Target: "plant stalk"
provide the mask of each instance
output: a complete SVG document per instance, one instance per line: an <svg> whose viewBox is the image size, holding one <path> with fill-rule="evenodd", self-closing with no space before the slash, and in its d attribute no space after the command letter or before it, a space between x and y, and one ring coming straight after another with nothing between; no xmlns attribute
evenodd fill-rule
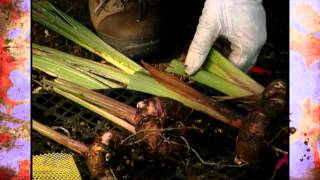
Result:
<svg viewBox="0 0 320 180"><path fill-rule="evenodd" d="M190 79L200 83L206 85L223 93L229 96L237 97L246 96L252 95L252 92L229 81L228 81L217 75L204 70L198 70L194 75L190 76ZM180 75L184 75L184 67L183 63L177 60L172 60L169 66L166 70L168 72L174 73Z"/></svg>
<svg viewBox="0 0 320 180"><path fill-rule="evenodd" d="M135 120L136 109L126 104L113 99L109 97L96 92L86 88L84 88L80 86L62 79L58 78L52 84L53 86L62 90L68 93L70 93L80 98L106 110L112 114L122 119L124 119L134 125L136 124Z"/></svg>
<svg viewBox="0 0 320 180"><path fill-rule="evenodd" d="M78 44L104 58L109 62L129 74L132 74L127 88L129 89L152 94L156 96L167 97L180 102L188 107L207 114L216 119L229 124L237 128L241 119L228 118L226 114L221 113L213 108L210 103L201 102L196 97L192 96L186 97L184 94L183 89L180 89L179 93L158 82L146 74L144 69L142 67L112 48L99 38L87 28L80 23L56 8L45 0L32 4L32 16L34 20L55 31ZM76 97L70 94L66 94L72 97ZM53 89L60 91L57 87Z"/></svg>
<svg viewBox="0 0 320 180"><path fill-rule="evenodd" d="M32 43L32 51L33 55L37 55L42 57L46 57L50 59L55 61L64 62L80 71L85 72L86 72L100 76L106 79L110 79L124 84L128 84L130 76L130 75L116 68L109 65L104 64L88 59L76 56L51 48Z"/></svg>
<svg viewBox="0 0 320 180"><path fill-rule="evenodd" d="M107 85L97 80L92 77L85 74L69 66L65 63L57 61L51 60L50 58L33 54L33 62L32 64L33 68L38 69L54 77L62 77L67 80L71 82L76 83L84 87L91 89L107 89L111 88Z"/></svg>
<svg viewBox="0 0 320 180"><path fill-rule="evenodd" d="M86 145L82 143L67 136L57 132L50 128L33 119L32 122L32 128L42 135L51 139L62 145L63 145L77 153L83 156L84 156L88 153L89 149Z"/></svg>
<svg viewBox="0 0 320 180"><path fill-rule="evenodd" d="M222 76L227 80L228 79L232 79L233 82L237 83L237 85L242 87L245 88L250 91L254 94L261 94L264 89L264 87L262 86L238 68L228 60L216 50L212 49L209 54L207 58L206 64L202 67L209 72ZM221 73L222 70L225 73Z"/></svg>
<svg viewBox="0 0 320 180"><path fill-rule="evenodd" d="M70 100L79 104L85 108L94 112L109 120L118 126L125 129L134 134L136 133L135 128L134 126L122 119L108 112L108 110L103 108L104 107L99 107L88 102L76 96L66 92L58 88L55 88L54 86L53 91L61 95Z"/></svg>

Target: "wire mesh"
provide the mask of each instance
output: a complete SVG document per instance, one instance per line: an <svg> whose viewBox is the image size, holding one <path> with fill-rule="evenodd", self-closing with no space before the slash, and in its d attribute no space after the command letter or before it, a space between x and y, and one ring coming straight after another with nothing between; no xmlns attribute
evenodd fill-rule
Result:
<svg viewBox="0 0 320 180"><path fill-rule="evenodd" d="M72 156L72 155L68 154L58 153L49 153L51 154L47 154L37 155L33 156L33 179L38 180L56 179L67 180L80 180L81 178L79 171L76 165Z"/></svg>

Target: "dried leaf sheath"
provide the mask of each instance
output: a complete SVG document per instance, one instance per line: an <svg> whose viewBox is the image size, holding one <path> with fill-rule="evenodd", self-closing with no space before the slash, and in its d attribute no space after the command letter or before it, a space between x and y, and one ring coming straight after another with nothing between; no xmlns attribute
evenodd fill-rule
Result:
<svg viewBox="0 0 320 180"><path fill-rule="evenodd" d="M239 128L242 120L244 116L222 105L222 104L212 100L208 97L195 90L186 84L182 81L171 75L164 73L159 72L159 71L147 64L143 63L145 69L149 71L150 75L156 79L160 84L166 87L177 94L179 99L184 105L188 107L204 113L218 120L237 128Z"/></svg>
<svg viewBox="0 0 320 180"><path fill-rule="evenodd" d="M206 96L195 90L188 85L184 83L177 78L173 76L170 76L166 74L160 72L146 63L142 62L142 63L146 69L150 72L151 76L155 78L156 80L170 89L175 91L175 92L196 102L207 105L210 105L210 100Z"/></svg>

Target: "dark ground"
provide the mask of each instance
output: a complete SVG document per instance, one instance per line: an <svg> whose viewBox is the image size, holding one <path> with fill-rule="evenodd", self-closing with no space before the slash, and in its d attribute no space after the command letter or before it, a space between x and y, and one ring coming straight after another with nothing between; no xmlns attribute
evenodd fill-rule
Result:
<svg viewBox="0 0 320 180"><path fill-rule="evenodd" d="M228 167L222 168L201 164L194 154L185 152L178 157L174 157L165 160L154 157L149 157L143 152L139 144L126 147L118 151L117 159L110 163L117 179L271 179L277 157L271 158L267 156L258 163L251 166L239 167ZM61 126L70 131L71 137L90 144L97 133L101 133L105 128L114 128L100 117L56 95L33 95L32 117L49 126ZM279 78L288 81L288 46L289 38L288 31L289 23L288 2L281 1L277 2L265 1L264 5L267 15L268 39L260 55L256 65L272 71L272 76L263 76L251 73L250 75L263 85L267 85L271 81ZM190 133L187 138L191 147L195 148L201 157L206 161L220 162L224 164L232 164L234 158L236 130L195 112L189 119L205 129L204 134ZM191 9L177 8L173 17L182 18L178 22L187 25L177 32L172 32L172 37L177 38L171 44L170 51L165 51L160 55L145 60L159 67L158 62L164 63L179 56L186 51L195 29L198 18L200 14L203 1L190 0L190 3L195 3ZM102 59L59 35L49 30L49 36L45 37L45 28L33 21L32 26L32 42L49 46L70 53L98 61ZM80 21L93 30L89 20L87 5L87 0L50 0L54 5ZM289 117L273 121L268 131L266 141L272 141L273 145L288 152L288 129ZM64 152L71 153L71 151L33 132L32 150L33 154L38 154L52 152ZM132 105L137 101L149 96L140 94L131 94L132 99L122 100L118 93L123 94L122 98L126 96L126 91L119 91L112 96ZM83 179L90 179L83 159L75 154L75 159ZM274 179L288 179L288 165L284 165L277 173ZM39 75L35 71L33 75ZM200 118L202 121L194 121ZM125 137L127 134L122 133Z"/></svg>

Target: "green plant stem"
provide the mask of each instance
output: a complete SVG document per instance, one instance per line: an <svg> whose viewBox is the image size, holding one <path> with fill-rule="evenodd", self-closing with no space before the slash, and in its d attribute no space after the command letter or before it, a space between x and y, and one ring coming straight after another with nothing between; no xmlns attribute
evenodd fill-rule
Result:
<svg viewBox="0 0 320 180"><path fill-rule="evenodd" d="M214 74L204 70L199 70L199 71L194 74L194 75L190 76L190 79L200 83L206 85L223 93L229 96L238 97L251 95L253 93L249 91L230 82ZM174 73L183 76L184 74L184 67L183 63L177 60L172 60L169 66L166 70L168 72Z"/></svg>
<svg viewBox="0 0 320 180"><path fill-rule="evenodd" d="M65 63L57 61L53 61L47 57L35 55L33 55L33 60L32 64L33 68L38 69L54 77L62 77L67 80L71 82L76 83L84 87L91 89L108 89L110 88L107 84L103 84L103 83L89 76L84 74L81 72L76 70Z"/></svg>
<svg viewBox="0 0 320 180"><path fill-rule="evenodd" d="M88 59L72 55L55 49L40 45L32 43L32 51L33 55L41 56L42 57L46 57L52 60L62 62L60 61L67 63L71 66L78 69L79 71L86 72L97 75L98 76L125 84L128 84L130 75L116 68L109 65L104 64Z"/></svg>
<svg viewBox="0 0 320 180"><path fill-rule="evenodd" d="M206 70L211 73L216 74L219 76L223 76L226 80L231 79L233 83L234 82L239 86L247 89L253 93L253 94L257 94L261 93L264 89L264 87L262 86L234 65L217 51L218 50L212 49L209 54L207 58L206 64L202 67ZM221 73L221 71L223 72L225 73Z"/></svg>
<svg viewBox="0 0 320 180"><path fill-rule="evenodd" d="M178 101L188 107L207 114L219 120L237 127L237 124L233 124L233 120L228 119L222 114L216 111L212 106L195 102L180 94L176 93L160 84L145 73L147 72L142 67L131 60L108 45L82 24L72 18L56 8L46 1L40 1L32 4L32 18L43 25L71 40L83 47L93 52L102 57L112 64L121 69L125 72L132 75L128 85L128 89L144 92L158 96L167 97ZM70 97L75 97L69 93ZM54 89L59 91L59 89L55 88ZM142 82L148 82L146 84ZM90 105L88 108L92 108Z"/></svg>

